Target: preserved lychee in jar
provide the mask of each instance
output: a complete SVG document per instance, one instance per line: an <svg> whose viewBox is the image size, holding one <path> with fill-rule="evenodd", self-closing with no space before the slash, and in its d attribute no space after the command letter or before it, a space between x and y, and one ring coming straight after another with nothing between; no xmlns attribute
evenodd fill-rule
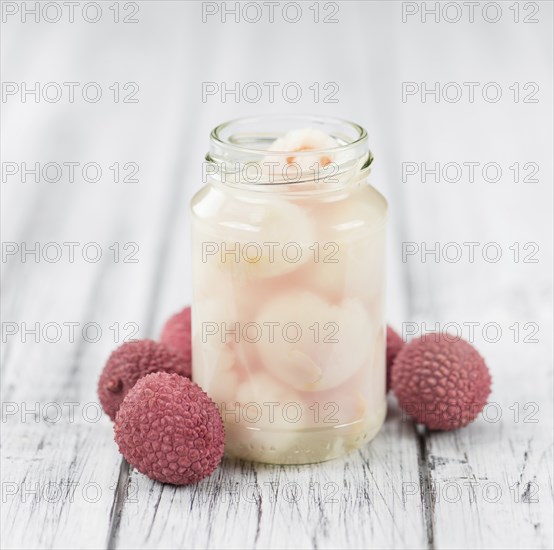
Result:
<svg viewBox="0 0 554 550"><path fill-rule="evenodd" d="M192 320L193 378L218 405L225 427L226 454L249 460L280 464L300 464L329 460L364 445L376 435L386 415L386 331L384 311L386 200L368 181L372 159L365 130L359 125L335 119L299 116L248 118L225 123L213 130L203 170L205 184L191 201L193 289Z"/></svg>

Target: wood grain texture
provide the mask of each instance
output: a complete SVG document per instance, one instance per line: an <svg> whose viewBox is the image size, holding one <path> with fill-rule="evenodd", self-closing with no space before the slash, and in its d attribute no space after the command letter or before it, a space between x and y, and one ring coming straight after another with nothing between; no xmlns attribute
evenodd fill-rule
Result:
<svg viewBox="0 0 554 550"><path fill-rule="evenodd" d="M262 465L226 459L222 465L211 477L194 487L176 488L161 486L135 474L131 475L131 483L137 485L140 497L136 504L125 504L117 540L117 548L154 547L179 548L185 546L197 548L240 548L247 541L254 548L276 547L291 548L362 548L371 545L387 548L425 547L427 540L422 502L418 499L405 500L403 491L407 480L419 481L419 469L416 444L411 426L392 413L378 438L371 444L343 459L303 467ZM135 529L138 524L146 526L146 531Z"/></svg>
<svg viewBox="0 0 554 550"><path fill-rule="evenodd" d="M437 547L548 547L553 541L551 460L552 452L552 360L546 350L551 349L553 332L551 298L551 241L543 229L551 217L549 204L540 197L550 196L550 190L494 188L483 186L456 192L435 186L420 187L409 190L408 198L412 203L436 205L435 227L410 212L411 241L435 247L435 243L490 243L503 252L499 262L488 262L479 254L472 263L467 256L454 263L447 262L442 255L437 264L430 255L428 262L408 261L410 284L419 290L412 304L410 318L423 333L436 325L450 328L450 332L472 340L489 365L494 381L489 405L472 426L452 433L428 433L423 435L424 453L429 479L431 503L433 507L433 540ZM533 262L525 263L513 255L514 249L532 241L540 248ZM504 214L491 216L491 206ZM497 151L498 159L510 153ZM473 223L464 222L469 212ZM468 330L471 322L475 328L473 334Z"/></svg>
<svg viewBox="0 0 554 550"><path fill-rule="evenodd" d="M3 546L7 548L74 548L76 544L83 548L105 548L111 510L119 478L119 455L111 440L109 427L90 423L70 423L67 421L49 424L43 423L4 426L2 438L2 514Z"/></svg>
<svg viewBox="0 0 554 550"><path fill-rule="evenodd" d="M14 103L2 104L3 161L99 161L105 170L115 161L140 163L139 184L109 182L1 183L2 240L17 243L99 242L104 254L100 261L2 261L2 322L14 323L20 332L2 339L2 548L552 548L552 200L551 133L544 123L553 113L545 98L551 90L552 42L552 3L540 2L541 25L487 24L426 25L401 23L400 2L342 2L339 25L199 24L201 2L140 2L141 25L84 24L2 26L3 80L137 81L140 85L139 105ZM341 459L304 467L265 466L226 459L211 477L193 487L179 488L154 483L130 468L117 452L108 418L97 419L96 380L109 352L135 327L137 337L157 337L164 319L190 300L189 200L202 184L202 162L209 130L224 119L263 113L315 112L353 119L368 127L376 160L371 180L390 201L388 319L399 330L478 322L475 342L493 373L492 406L474 424L455 433L426 433L400 413L392 396L386 424L371 445ZM402 81L497 80L506 86L516 79L540 82L542 101L537 105L401 102ZM401 165L405 162L498 161L506 172L499 184L403 181ZM201 100L201 82L281 82L299 81L305 93L298 103ZM401 256L403 243L426 243L498 242L505 254L499 263ZM58 342L20 333L36 323L79 323L72 342L66 329ZM540 183L519 186L508 178L513 161L540 163ZM511 261L510 245L535 241L540 247L537 264ZM314 103L309 85L338 82L340 103ZM137 242L139 263L114 262L110 245ZM537 343L514 341L513 323L538 325ZM103 335L97 342L86 341L79 330L87 323L98 323ZM483 337L482 326L492 322L502 327L502 338L494 344ZM109 327L121 324L118 338Z"/></svg>

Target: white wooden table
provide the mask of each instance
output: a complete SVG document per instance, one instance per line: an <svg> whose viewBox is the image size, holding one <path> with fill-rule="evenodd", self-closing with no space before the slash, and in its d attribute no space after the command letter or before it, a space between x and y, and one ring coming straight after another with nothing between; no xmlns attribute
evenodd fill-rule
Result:
<svg viewBox="0 0 554 550"><path fill-rule="evenodd" d="M222 22L220 15L207 15L202 23L202 2L139 2L119 5L119 19L134 17L138 23L114 23L113 2L103 3L98 23L87 23L78 5L73 22L23 21L10 2L2 26L2 81L17 84L2 98L2 545L5 548L553 548L552 456L552 2L500 2L502 13L496 24L482 19L482 2L470 24L465 13L458 23L421 21L422 4L400 2L341 2L335 22L315 24L313 2L303 2L302 20L293 25L278 14L274 23ZM453 433L429 433L419 429L397 409L392 397L386 424L372 444L344 458L320 465L281 468L226 460L209 479L190 487L174 488L151 481L131 469L121 457L113 440L111 423L98 410L95 383L108 353L126 337L157 337L165 318L190 300L189 198L201 186L201 163L210 129L222 120L255 113L315 112L357 120L368 128L376 161L372 181L390 199L388 318L395 327L418 334L436 323L474 341L494 375L491 403L473 425ZM279 92L271 103L266 95L254 103L218 94L202 98L202 83L280 83L277 92L293 81L304 93L297 103L288 103ZM465 171L458 181L421 181L422 163L478 163L474 183ZM426 100L420 94L422 83L457 83L465 94L459 101ZM58 102L28 95L22 102L21 87L60 83L64 96ZM53 164L35 179L21 176L24 161L29 168L51 162L63 167L59 182ZM484 85L493 81L503 92L502 100L492 104L481 97ZM96 104L82 99L85 83L95 82L103 97ZM502 168L499 182L485 181L481 168L494 161ZM81 174L85 163L97 163L103 173L97 183L93 171ZM402 102L403 83L416 83L419 95L407 95ZM421 250L439 243L441 257L421 256ZM478 82L477 94L471 103L464 82ZM72 104L64 82L79 82ZM74 182L63 162L77 162ZM476 242L474 262L463 243ZM122 182L138 165L137 181ZM320 5L320 16L331 16L332 7ZM332 91L338 103L322 102ZM403 249L419 251L402 259ZM464 253L456 262L456 244ZM503 257L490 261L499 248Z"/></svg>

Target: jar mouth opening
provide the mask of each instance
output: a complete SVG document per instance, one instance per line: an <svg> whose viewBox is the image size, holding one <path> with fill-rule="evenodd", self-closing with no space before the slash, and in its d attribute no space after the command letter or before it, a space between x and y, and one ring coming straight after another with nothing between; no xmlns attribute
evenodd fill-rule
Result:
<svg viewBox="0 0 554 550"><path fill-rule="evenodd" d="M261 116L239 118L224 122L213 129L210 136L213 146L226 148L239 154L249 154L255 156L266 153L269 146L287 131L309 127L323 129L331 127L335 129L328 132L340 145L330 148L313 149L302 151L295 151L295 156L308 156L316 154L337 153L358 147L368 142L368 135L365 128L355 123L339 118L303 115L265 115ZM290 150L279 151L273 149L270 154L287 156L291 154ZM264 130L255 130L256 127L267 128ZM257 147L251 145L259 143ZM349 137L346 132L352 133Z"/></svg>
<svg viewBox="0 0 554 550"><path fill-rule="evenodd" d="M373 157L368 146L368 134L363 127L355 123L332 117L301 115L265 115L235 119L219 125L210 134L210 149L206 157L208 178L233 185L283 186L303 184L308 187L317 184L318 188L330 189L344 186L366 176L369 172ZM294 145L285 150L279 150L276 140L289 139L295 134Z"/></svg>

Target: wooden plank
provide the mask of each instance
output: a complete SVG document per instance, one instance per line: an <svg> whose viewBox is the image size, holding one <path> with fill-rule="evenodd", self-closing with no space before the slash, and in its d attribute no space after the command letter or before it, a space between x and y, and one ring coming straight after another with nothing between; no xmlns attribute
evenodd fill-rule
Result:
<svg viewBox="0 0 554 550"><path fill-rule="evenodd" d="M112 161L140 161L139 184L116 184L105 180L95 185L77 182L11 184L9 188L10 213L3 221L3 238L19 243L99 242L103 252L102 262L90 263L82 260L53 262L11 259L3 274L3 283L9 283L9 299L2 302L2 320L12 322L19 332L9 337L2 347L2 397L9 414L3 427L2 453L7 490L39 486L39 498L22 500L19 489L2 507L2 547L102 548L108 545L121 504L127 497L127 470L113 441L112 425L106 417L94 424L76 425L69 420L71 401L76 417L98 411L96 391L97 377L110 352L126 337L153 336L153 318L168 239L175 218L174 201L182 184L173 159L182 158L183 138L173 110L157 111L151 105L158 102L160 89L156 85L143 87L140 105L98 108L95 119L113 130L96 140L82 135L83 143L75 149L69 144L65 150L68 160L99 161L105 172ZM65 498L52 502L40 497L43 485L78 483L74 501ZM110 245L137 242L139 263L115 262ZM47 120L55 111L70 126L90 118L88 113L47 105L41 113ZM98 483L103 495L97 504L78 498L84 483ZM80 332L85 323L96 323L103 332L98 342L85 341ZM41 331L48 322L65 329L59 341L48 342ZM45 125L42 130L50 143L56 142L66 127ZM12 143L9 153L13 160L29 157L31 151ZM32 329L39 322L39 342L29 335L24 342L20 334L24 324ZM129 139L128 129L139 119L145 127ZM41 51L46 60L59 45L55 40ZM69 339L65 323L78 323L73 341ZM165 140L145 140L141 136L165 132ZM21 419L22 409L38 410L38 425L31 414ZM53 427L41 416L55 416L60 409L62 414ZM48 151L57 161L64 152L59 147ZM40 160L51 161L46 147ZM144 59L138 57L135 63L144 69ZM119 322L119 334L110 327ZM182 91L175 87L175 97Z"/></svg>
<svg viewBox="0 0 554 550"><path fill-rule="evenodd" d="M139 488L137 503L125 503L116 542L117 548L243 548L335 548L339 547L358 548L366 547L399 548L427 547L427 534L424 526L422 501L415 499L405 500L403 491L405 479L420 479L412 427L392 413L375 441L344 458L314 465L281 467L236 461L227 459L212 476L195 486L178 488L158 484L135 472L131 475L131 484Z"/></svg>
<svg viewBox="0 0 554 550"><path fill-rule="evenodd" d="M469 323L475 323L473 343L485 358L493 376L491 403L474 424L452 433L422 433L422 444L426 479L414 489L413 499L424 493L432 511L432 544L438 548L551 548L554 543L551 517L553 512L552 477L552 290L551 267L552 233L543 229L551 223L551 198L549 154L542 143L537 142L533 157L540 163L543 173L539 185L515 186L504 178L502 192L484 183L475 186L414 183L404 186L411 243L433 249L439 244L439 258L430 253L425 260L420 254L407 259L405 269L411 287L416 289L405 328L416 329L418 335L438 328L470 339ZM470 262L467 252L457 261L444 260L444 243L462 244L470 241L481 243L475 260ZM540 245L536 263L526 263L514 258L514 245L524 246L529 241ZM501 151L491 136L488 154L505 166L518 155L512 150ZM452 139L447 147L460 151L458 159L476 158L472 146ZM491 243L504 254L500 262L490 262L482 257L483 243ZM438 161L455 160L439 147L432 150ZM538 122L540 111L527 114L527 123L533 128ZM423 127L420 137L423 144L432 142L432 133ZM462 125L463 111L451 112L453 125ZM423 145L420 156L428 159L430 147ZM484 126L483 131L495 135L496 130ZM496 326L501 331L496 342Z"/></svg>
<svg viewBox="0 0 554 550"><path fill-rule="evenodd" d="M426 433L423 437L423 456L428 475L427 483L414 488L414 496L424 491L433 511L433 543L439 548L470 547L501 548L509 546L521 548L551 548L553 540L552 524L553 502L551 473L552 461L552 364L549 355L552 348L552 325L550 317L535 295L534 301L531 296L523 310L535 312L534 320L540 325L540 343L509 342L512 332L504 331L504 342L490 343L477 334L475 344L487 361L493 376L493 390L488 405L475 422L466 428L450 433ZM462 293L449 299L439 295L442 314L433 316L429 313L413 316L418 322L427 321L429 327L436 321L443 325L454 320L461 324L464 318L483 324L493 321L505 328L514 322L513 311L498 312L497 306L482 305L480 315L467 316L468 311L457 302L471 290L460 283ZM487 304L486 296L480 296L481 304ZM436 307L434 299L430 298L429 303ZM431 276L431 287L437 282Z"/></svg>
<svg viewBox="0 0 554 550"><path fill-rule="evenodd" d="M552 315L544 298L548 275L542 264L533 270L535 285L533 289L528 288L526 276L519 284L494 277L489 266L479 268L471 274L472 267L462 266L446 275L447 271L433 264L427 268L417 268L413 284L419 291L416 307L410 319L421 329L432 331L436 321L441 328L450 325L450 333L468 322L477 323L474 344L485 358L493 375L493 390L489 405L475 423L464 429L450 433L424 433L423 438L423 457L428 477L415 491L415 495L423 491L432 509L432 543L440 548L472 547L495 548L511 547L524 548L551 548L553 543L552 521L553 503L551 471L552 463ZM514 323L522 327L529 321L539 328L539 342L523 343L523 337L529 337L529 330L522 331L519 342L514 342ZM494 344L481 330L491 322L502 328L502 339ZM475 283L476 278L496 282L496 289ZM467 331L461 335L468 339Z"/></svg>
<svg viewBox="0 0 554 550"><path fill-rule="evenodd" d="M55 422L40 421L36 424L29 416L27 424L11 422L2 428L2 547L7 548L104 548L110 520L110 513L119 476L119 461L117 451L111 440L111 429L103 423L84 422L77 413L73 424L66 419ZM56 418L55 413L52 409L50 418Z"/></svg>
<svg viewBox="0 0 554 550"><path fill-rule="evenodd" d="M450 280L460 291L449 295L443 291L433 291L433 297L425 289L439 287L437 270L427 271L428 287L421 285L421 301L428 299L429 311L421 310L411 318L420 325L425 321L430 328L437 321L442 327L454 322L460 326L466 321L478 323L474 344L487 361L493 377L493 390L487 407L474 423L464 429L447 433L427 433L423 434L423 459L427 472L425 483L414 490L415 495L423 491L433 511L432 541L438 548L472 547L495 548L551 548L553 543L552 515L553 503L551 470L552 466L552 320L543 296L544 269L539 264L535 279L537 286L531 290L523 283L514 286L508 281L492 292L493 296L520 296L519 307L516 301L499 302L487 296L487 285L479 291L470 277ZM530 331L522 331L519 342L514 342L514 332L508 328L518 321L522 327L527 320L540 326L536 343L523 341ZM502 340L493 344L480 331L487 323L497 323L503 330Z"/></svg>
<svg viewBox="0 0 554 550"><path fill-rule="evenodd" d="M412 488L414 499L424 496L432 511L430 542L436 548L553 548L552 441L552 198L551 135L543 121L551 118L551 107L541 99L540 103L526 106L508 100L493 106L484 102L467 103L399 102L397 131L404 135L398 146L397 180L401 183L407 232L402 240L418 247L418 254L405 259L404 270L409 288L409 313L406 328L416 328L418 334L439 329L461 330L461 336L469 340L468 323L476 323L474 344L489 364L493 378L492 402L474 424L452 433L421 433L424 480ZM502 49L483 47L483 42L462 40L459 33L468 31L459 25L406 25L398 39L405 56L397 80L442 82L470 80L497 81L505 87L524 75L545 85L550 71L538 43L530 39L530 28L509 26L506 20L490 32L491 43L503 44ZM407 161L433 169L435 164L480 162L476 182L470 182L466 172L458 182L436 181L431 173L423 183L420 174L403 181L401 165ZM516 183L509 167L515 163L535 162L540 166L539 183ZM514 249L533 241L539 245L538 264L514 259ZM504 176L495 184L483 180L480 170L488 161L500 164ZM541 21L539 33L546 41L546 31L552 16L552 4L540 3ZM427 62L436 55L433 38L442 41L446 59L457 59L456 64ZM483 257L483 246L488 243L503 253L500 261L492 262ZM444 258L444 244L451 243L450 255L459 244L464 256L451 262ZM538 343L522 341L531 331L522 329L528 322L539 328ZM464 242L479 242L475 259L470 262ZM493 332L482 334L486 324L499 326L503 332L496 343ZM438 245L439 257L420 254L424 247L433 251ZM509 67L496 71L505 58L510 60ZM501 34L509 31L514 40L503 41ZM519 323L519 341L515 342L515 323ZM446 27L451 37L442 36ZM424 32L430 40L420 40Z"/></svg>

